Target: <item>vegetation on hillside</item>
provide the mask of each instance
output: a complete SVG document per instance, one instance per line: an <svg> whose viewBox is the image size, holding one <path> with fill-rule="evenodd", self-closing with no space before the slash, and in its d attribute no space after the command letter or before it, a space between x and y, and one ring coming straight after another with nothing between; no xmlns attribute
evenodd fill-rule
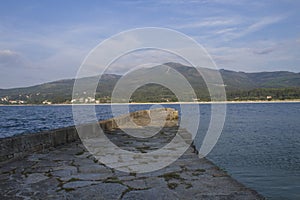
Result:
<svg viewBox="0 0 300 200"><path fill-rule="evenodd" d="M74 79L56 81L30 87L9 89L0 89L0 103L5 104L18 104L22 103L26 104L69 103L105 103L111 101L111 94L114 87L121 76L112 74L104 74L101 78L95 93L89 89L92 83L98 81L97 77L92 77L82 78L77 80L82 87L79 91L83 91L85 98L74 99L76 95L81 96L83 95L75 93L72 98L73 91ZM276 72L267 72L253 73L237 72L226 70L220 70L226 90L227 100L271 100L300 99L300 73L286 72L282 71ZM175 102L179 100L169 89L157 84L147 84L137 89L131 97L131 102ZM197 99L192 99L195 101L210 101L209 93L204 80L199 72L194 68L176 63L167 63L167 65L182 74L189 82L197 95ZM214 72L214 70L202 68L200 73L209 74Z"/></svg>

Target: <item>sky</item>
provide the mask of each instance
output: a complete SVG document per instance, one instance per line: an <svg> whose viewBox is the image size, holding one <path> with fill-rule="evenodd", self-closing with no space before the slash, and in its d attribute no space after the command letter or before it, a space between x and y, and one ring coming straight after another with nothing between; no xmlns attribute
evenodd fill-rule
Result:
<svg viewBox="0 0 300 200"><path fill-rule="evenodd" d="M246 1L242 0L166 0L149 1L145 0L100 1L86 0L28 0L24 1L14 0L0 0L0 88L23 87L61 79L74 78L81 64L90 51L100 43L111 36L130 29L146 27L161 27L176 30L192 38L204 47L211 56L219 69L249 72L274 71L285 71L300 72L300 1L294 0Z"/></svg>

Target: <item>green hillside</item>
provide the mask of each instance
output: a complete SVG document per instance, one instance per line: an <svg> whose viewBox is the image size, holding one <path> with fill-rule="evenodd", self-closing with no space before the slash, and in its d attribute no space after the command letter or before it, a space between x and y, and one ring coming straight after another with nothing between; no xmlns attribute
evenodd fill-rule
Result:
<svg viewBox="0 0 300 200"><path fill-rule="evenodd" d="M224 83L228 100L265 100L267 96L272 96L272 99L300 99L300 73L287 72L285 71L252 73L238 72L226 70L220 70ZM0 89L0 104L18 103L39 104L46 101L54 103L71 103L74 81L74 79L69 79L65 80L61 80L29 87L8 89ZM80 86L79 90L74 92L76 99L76 95L80 96L91 97L88 101L91 102L97 100L99 102L110 102L111 93L117 82L121 76L113 74L104 74L101 79L96 90L96 94L90 90L91 84L99 82L97 77L92 77L82 78L77 80ZM131 98L133 102L152 102L177 101L177 99L170 90L160 85L154 84L147 84L137 89L133 94ZM177 63L166 63L166 65L182 74L189 82L194 89L198 99L201 101L209 101L210 99L206 85L202 77L196 69L194 68ZM139 72L135 75L142 78L149 73L159 69L159 66ZM201 73L208 75L215 73L215 71L210 69L200 68ZM83 103L88 100L77 99L77 103ZM158 72L161 74L168 72Z"/></svg>

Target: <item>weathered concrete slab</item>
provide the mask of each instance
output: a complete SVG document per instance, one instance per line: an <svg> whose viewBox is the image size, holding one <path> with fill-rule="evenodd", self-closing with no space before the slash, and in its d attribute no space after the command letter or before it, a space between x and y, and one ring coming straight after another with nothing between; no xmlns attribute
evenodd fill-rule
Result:
<svg viewBox="0 0 300 200"><path fill-rule="evenodd" d="M150 173L126 173L111 169L98 162L83 146L79 141L60 146L41 152L35 153L20 160L16 160L0 164L0 199L152 199L264 199L258 193L244 186L233 179L212 163L206 159L199 159L192 146L175 162L167 167ZM149 139L138 139L126 136L124 132L117 130L112 131L106 136L118 146L128 151L145 153L153 151L161 147L170 141L174 136L178 127L165 127L161 132ZM118 155L112 155L116 157L116 163L126 165L131 163L127 161L118 159Z"/></svg>

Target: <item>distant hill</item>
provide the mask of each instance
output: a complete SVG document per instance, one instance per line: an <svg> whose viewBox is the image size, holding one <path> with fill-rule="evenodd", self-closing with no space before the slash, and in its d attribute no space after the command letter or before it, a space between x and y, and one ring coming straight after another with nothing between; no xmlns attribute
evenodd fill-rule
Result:
<svg viewBox="0 0 300 200"><path fill-rule="evenodd" d="M284 71L251 73L237 72L223 69L219 71L222 76L224 82L228 100L261 100L266 99L266 96L272 96L273 99L300 99L300 73L296 73ZM66 79L42 84L30 87L7 89L0 89L0 103L18 103L16 102L39 104L46 101L54 103L67 103L71 102L72 98L73 87L75 79ZM132 97L132 101L139 102L148 102L175 101L177 100L173 93L168 89L156 84L148 84L136 90ZM208 90L205 83L201 76L195 68L176 63L165 63L170 67L178 71L187 79L194 89L200 101L210 101ZM103 102L109 102L112 90L117 82L121 77L120 75L110 74L104 74L99 83L96 92L96 100ZM81 91L85 92L87 97L93 97L94 93L88 89L91 83L98 81L97 77L82 78L77 80L82 87ZM215 73L215 71L210 69L201 68L201 71L205 74ZM148 69L153 71L156 67ZM87 101L95 101L91 98ZM88 100L80 100L81 102Z"/></svg>
<svg viewBox="0 0 300 200"><path fill-rule="evenodd" d="M6 98L13 100L25 101L28 103L39 104L46 100L53 103L59 103L70 102L72 98L73 84L74 86L75 79L65 79L67 80L62 80L51 82L29 87L8 89L0 89L0 103L1 99ZM97 95L104 96L108 96L112 90L115 84L121 76L112 74L104 74L99 83L99 91L101 88L101 92ZM84 78L78 79L79 82L87 88L88 88L91 82L97 81L97 77L88 77Z"/></svg>

